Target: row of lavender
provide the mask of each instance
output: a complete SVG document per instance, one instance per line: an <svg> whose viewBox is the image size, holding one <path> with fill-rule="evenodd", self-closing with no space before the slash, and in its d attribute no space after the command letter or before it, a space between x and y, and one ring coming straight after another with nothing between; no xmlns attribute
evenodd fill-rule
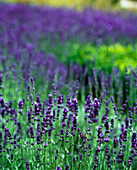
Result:
<svg viewBox="0 0 137 170"><path fill-rule="evenodd" d="M24 48L24 52L21 56L17 52L17 56L7 55L8 56L0 55L0 71L2 75L3 73L5 84L5 90L3 90L5 94L12 98L14 97L14 93L16 94L15 97L20 95L20 94L24 96L23 92L25 91L29 83L31 75L33 76L36 84L40 90L45 95L42 95L43 99L48 96L48 94L51 90L52 85L54 84L59 93L64 93L64 95L71 94L72 97L77 91L78 99L84 103L86 98L90 93L94 98L96 97L99 98L105 90L107 96L113 96L115 100L115 103L119 106L124 103L125 100L128 100L130 105L133 106L137 103L137 93L136 89L137 83L137 77L136 68L127 68L124 75L119 68L112 68L112 73L104 72L100 67L99 69L91 68L88 64L83 67L75 63L71 62L67 65L62 63L52 54L46 55L43 51L35 52L35 50L31 49L29 44L25 44L28 46ZM6 91L6 88L14 88L10 91ZM2 54L3 50L1 49L0 51Z"/></svg>
<svg viewBox="0 0 137 170"><path fill-rule="evenodd" d="M0 3L0 46L3 48L7 48L10 50L7 52L14 54L16 48L22 50L27 42L25 41L33 43L34 48L40 46L40 40L43 44L49 37L54 47L57 39L64 41L73 40L77 39L81 42L90 42L94 44L100 44L109 43L120 42L124 44L130 43L132 44L136 43L137 38L137 21L136 23L137 18L136 14L129 14L127 15L123 13L106 13L92 9L86 9L80 12L72 9L57 8L45 7L42 8L34 6L19 5L11 4L10 5Z"/></svg>

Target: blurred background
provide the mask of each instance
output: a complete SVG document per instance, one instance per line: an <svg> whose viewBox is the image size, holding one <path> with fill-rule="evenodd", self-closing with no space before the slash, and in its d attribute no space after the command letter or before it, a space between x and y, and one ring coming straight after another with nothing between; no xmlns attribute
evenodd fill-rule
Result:
<svg viewBox="0 0 137 170"><path fill-rule="evenodd" d="M106 1L98 0L67 0L2 0L0 1L6 2L23 3L31 4L44 5L49 5L57 7L60 6L73 7L71 8L81 9L86 6L92 6L98 9L107 10L119 10L124 8L130 10L137 10L137 0L104 0Z"/></svg>

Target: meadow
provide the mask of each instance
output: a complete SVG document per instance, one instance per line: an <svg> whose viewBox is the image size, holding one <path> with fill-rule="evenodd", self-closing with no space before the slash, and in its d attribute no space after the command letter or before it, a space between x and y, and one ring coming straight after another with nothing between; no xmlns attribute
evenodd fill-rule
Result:
<svg viewBox="0 0 137 170"><path fill-rule="evenodd" d="M55 8L47 6L38 7L34 5L14 4L10 4L0 3L0 169L7 170L17 169L28 170L37 169L44 170L89 170L93 169L98 170L135 170L137 166L137 43L137 14L120 12L115 13L111 12L103 13L105 12L91 8L86 8L81 11L63 7Z"/></svg>

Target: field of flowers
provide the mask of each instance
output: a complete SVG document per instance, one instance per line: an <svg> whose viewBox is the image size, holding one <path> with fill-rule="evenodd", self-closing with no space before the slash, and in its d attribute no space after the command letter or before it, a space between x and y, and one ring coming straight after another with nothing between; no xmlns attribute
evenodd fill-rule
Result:
<svg viewBox="0 0 137 170"><path fill-rule="evenodd" d="M87 8L80 11L61 7L57 8L43 6L39 7L33 5L13 4L0 3L0 169L7 170L19 169L26 170L33 170L38 169L43 170L93 170L135 170L137 166L137 61L137 14L133 13L126 14L123 12L114 13L110 12L106 13L92 8Z"/></svg>

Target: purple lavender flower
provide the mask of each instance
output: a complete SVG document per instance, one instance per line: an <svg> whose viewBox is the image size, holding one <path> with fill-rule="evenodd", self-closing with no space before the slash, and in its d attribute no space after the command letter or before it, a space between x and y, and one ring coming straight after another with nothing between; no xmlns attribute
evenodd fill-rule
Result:
<svg viewBox="0 0 137 170"><path fill-rule="evenodd" d="M0 90L2 87L3 75L4 74L0 73Z"/></svg>
<svg viewBox="0 0 137 170"><path fill-rule="evenodd" d="M136 135L136 131L134 131L132 135L131 144L132 142L132 147L136 147L136 141L137 143Z"/></svg>
<svg viewBox="0 0 137 170"><path fill-rule="evenodd" d="M29 162L27 160L26 162L26 166L27 170L30 170Z"/></svg>
<svg viewBox="0 0 137 170"><path fill-rule="evenodd" d="M69 170L69 164L67 164L65 168L65 170Z"/></svg>
<svg viewBox="0 0 137 170"><path fill-rule="evenodd" d="M22 109L23 107L23 103L24 105L23 101L19 101L18 105L19 109Z"/></svg>

